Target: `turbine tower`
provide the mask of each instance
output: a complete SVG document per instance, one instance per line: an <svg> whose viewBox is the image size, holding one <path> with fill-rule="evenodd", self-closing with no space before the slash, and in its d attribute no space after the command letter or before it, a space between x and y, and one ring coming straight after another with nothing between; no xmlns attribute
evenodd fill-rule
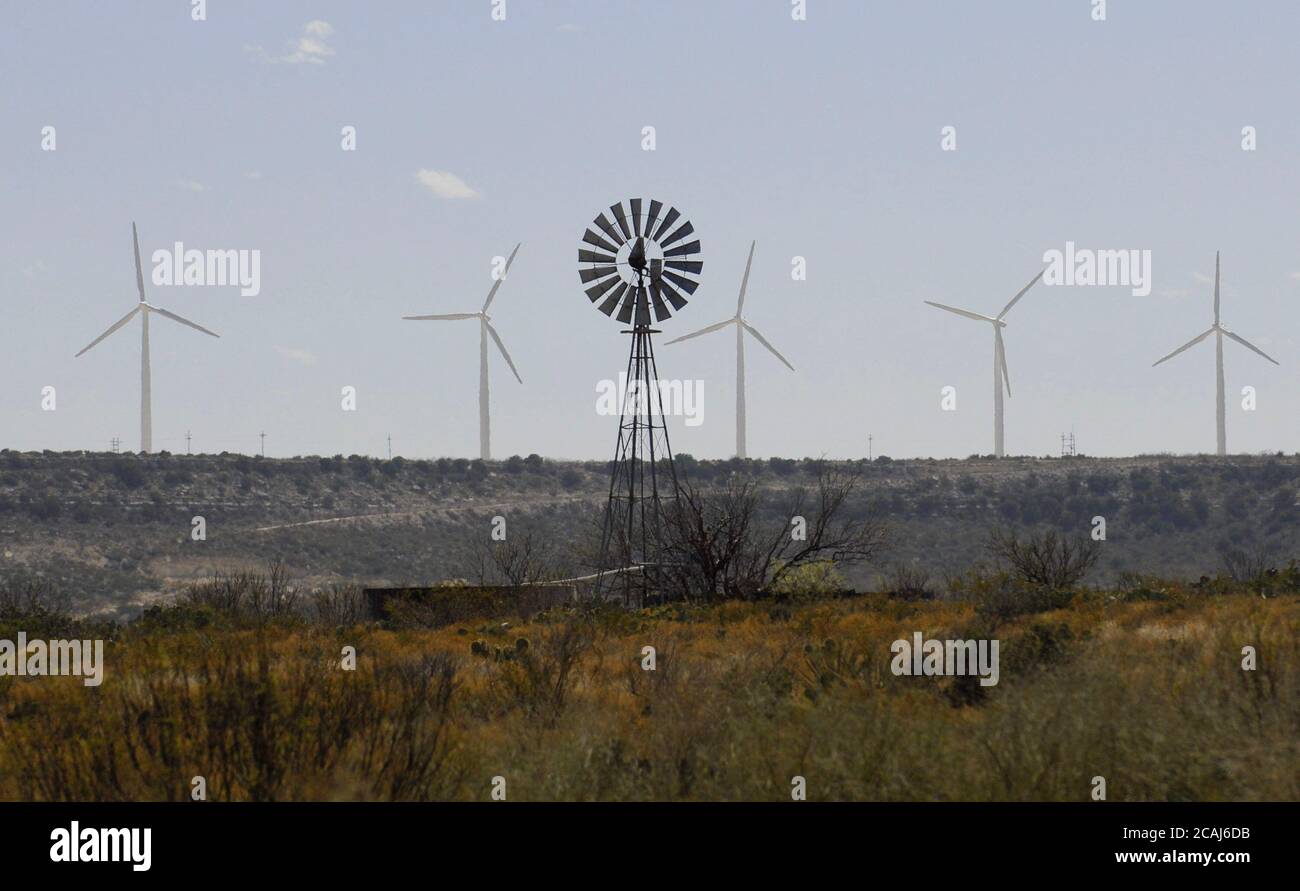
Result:
<svg viewBox="0 0 1300 891"><path fill-rule="evenodd" d="M1223 352L1223 338L1226 337L1246 347L1276 365L1280 364L1261 350L1241 337L1223 327L1220 318L1220 255L1216 250L1216 266L1213 305L1214 322L1210 328L1190 341L1154 363L1153 368L1204 340L1212 334L1216 336L1216 409L1217 456L1226 456L1226 414Z"/></svg>
<svg viewBox="0 0 1300 891"><path fill-rule="evenodd" d="M137 306L79 352L75 356L81 356L126 324L139 313L141 317L141 453L152 452L151 373L149 335L149 314L154 313L185 325L213 337L220 337L215 333L165 309L151 305L146 300L136 224L132 222L136 276L139 298Z"/></svg>
<svg viewBox="0 0 1300 891"><path fill-rule="evenodd" d="M507 261L503 273L493 284L480 311L472 313L460 313L405 316L404 320L455 320L478 319L480 323L479 392L479 423L480 457L483 461L490 460L490 423L489 398L488 339L490 335L518 382L523 383L500 337L492 325L487 311L506 277L521 244L516 244Z"/></svg>
<svg viewBox="0 0 1300 891"><path fill-rule="evenodd" d="M930 305L974 320L992 323L994 332L994 352L993 375L994 409L994 452L996 458L1004 457L1004 405L1002 388L1005 384L1007 397L1011 395L1002 331L1006 324L1004 318L1014 306L1042 277L1046 271L1046 267L1016 294L995 318L931 301L924 301Z"/></svg>
<svg viewBox="0 0 1300 891"><path fill-rule="evenodd" d="M740 288L736 315L732 318L706 327L695 332L667 341L668 345L691 339L723 328L729 325L736 325L736 457L747 458L746 439L746 405L744 351L744 333L748 332L792 371L796 370L756 329L743 319L742 314L756 241L752 242Z"/></svg>

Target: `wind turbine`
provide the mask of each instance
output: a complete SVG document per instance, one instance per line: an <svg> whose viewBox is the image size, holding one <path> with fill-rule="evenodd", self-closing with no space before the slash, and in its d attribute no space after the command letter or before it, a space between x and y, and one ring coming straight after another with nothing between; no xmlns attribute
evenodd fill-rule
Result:
<svg viewBox="0 0 1300 891"><path fill-rule="evenodd" d="M719 330L729 325L735 325L736 331L736 454L738 458L746 458L746 408L744 346L744 333L748 332L793 372L793 367L761 334L742 317L743 306L756 242L752 242L740 288L736 315L732 318L706 327L695 332L667 341L669 345Z"/></svg>
<svg viewBox="0 0 1300 891"><path fill-rule="evenodd" d="M404 316L404 320L455 320L478 319L480 324L479 403L480 459L490 460L489 372L487 339L491 337L517 380L523 383L500 337L490 322L490 317L487 312L508 272L521 245L517 243L506 262L503 273L493 284L480 312Z"/></svg>
<svg viewBox="0 0 1300 891"><path fill-rule="evenodd" d="M1004 408L1002 388L1005 384L1007 397L1011 395L1002 331L1006 324L1004 318L1014 306L1042 277L1046 271L1046 266L1023 288L1017 293L995 318L931 301L923 301L930 305L974 320L992 323L994 332L994 354L993 377L994 405L994 452L996 458L1004 457Z"/></svg>
<svg viewBox="0 0 1300 891"><path fill-rule="evenodd" d="M135 263L139 302L132 310L79 352L75 356L81 356L126 324L138 313L141 317L141 453L152 451L151 374L149 338L149 316L151 312L180 323L214 337L220 337L215 333L169 311L149 304L146 299L136 224L132 222Z"/></svg>
<svg viewBox="0 0 1300 891"><path fill-rule="evenodd" d="M1251 350L1276 365L1280 364L1261 350L1241 337L1223 327L1220 321L1220 255L1216 250L1216 268L1214 290L1214 322L1210 328L1187 343L1154 363L1153 368L1204 340L1212 334L1216 335L1216 385L1217 389L1216 408L1217 456L1226 456L1225 385L1224 380L1223 340L1225 336Z"/></svg>

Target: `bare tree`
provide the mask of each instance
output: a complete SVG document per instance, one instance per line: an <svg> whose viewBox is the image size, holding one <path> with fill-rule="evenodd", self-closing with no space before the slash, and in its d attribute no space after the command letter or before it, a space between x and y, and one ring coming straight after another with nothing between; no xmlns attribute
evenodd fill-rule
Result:
<svg viewBox="0 0 1300 891"><path fill-rule="evenodd" d="M987 550L994 558L1007 563L1022 580L1038 587L1054 590L1064 590L1072 587L1082 580L1100 556L1099 544L1087 536L1082 535L1071 538L1060 536L1052 529L1039 534L1030 534L1022 539L1015 530L991 529Z"/></svg>
<svg viewBox="0 0 1300 891"><path fill-rule="evenodd" d="M460 542L456 563L460 573L468 580L480 586L495 585L531 585L561 577L566 568L566 563L556 547L543 536L531 530L519 531L515 528L510 530L504 540L492 540L486 530L469 534Z"/></svg>
<svg viewBox="0 0 1300 891"><path fill-rule="evenodd" d="M872 513L856 519L850 515L850 500L861 479L857 471L821 466L815 489L800 487L793 489L784 510L766 511L767 492L751 478L735 476L718 489L702 490L684 483L676 500L665 508L662 575L669 595L682 599L753 598L795 569L814 562L849 563L874 560L886 544L887 525Z"/></svg>

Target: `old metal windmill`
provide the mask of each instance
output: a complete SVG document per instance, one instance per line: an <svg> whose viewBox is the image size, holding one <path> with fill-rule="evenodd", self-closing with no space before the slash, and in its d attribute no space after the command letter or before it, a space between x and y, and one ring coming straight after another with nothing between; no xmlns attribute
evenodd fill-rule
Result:
<svg viewBox="0 0 1300 891"><path fill-rule="evenodd" d="M687 240L695 229L673 206L664 214L664 203L651 199L643 211L643 199L631 199L611 205L608 216L601 211L584 234L579 252L579 274L592 305L629 327L622 332L633 335L626 371L626 391L620 400L619 430L603 527L597 593L622 594L625 603L643 605L655 590L663 543L664 499L677 499L678 482L666 425L652 339L660 331L651 325L666 320L685 306L698 287L700 240Z"/></svg>

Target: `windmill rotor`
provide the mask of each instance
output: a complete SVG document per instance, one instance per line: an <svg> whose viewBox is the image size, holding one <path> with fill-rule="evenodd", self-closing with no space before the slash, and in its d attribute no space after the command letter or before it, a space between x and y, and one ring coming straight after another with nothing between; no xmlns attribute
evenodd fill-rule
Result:
<svg viewBox="0 0 1300 891"><path fill-rule="evenodd" d="M579 276L590 302L606 315L624 324L649 326L652 315L656 323L664 321L685 307L698 287L703 264L700 258L701 242L691 238L695 231L692 223L675 208L657 200L634 198L618 202L598 214L584 233L578 253Z"/></svg>

